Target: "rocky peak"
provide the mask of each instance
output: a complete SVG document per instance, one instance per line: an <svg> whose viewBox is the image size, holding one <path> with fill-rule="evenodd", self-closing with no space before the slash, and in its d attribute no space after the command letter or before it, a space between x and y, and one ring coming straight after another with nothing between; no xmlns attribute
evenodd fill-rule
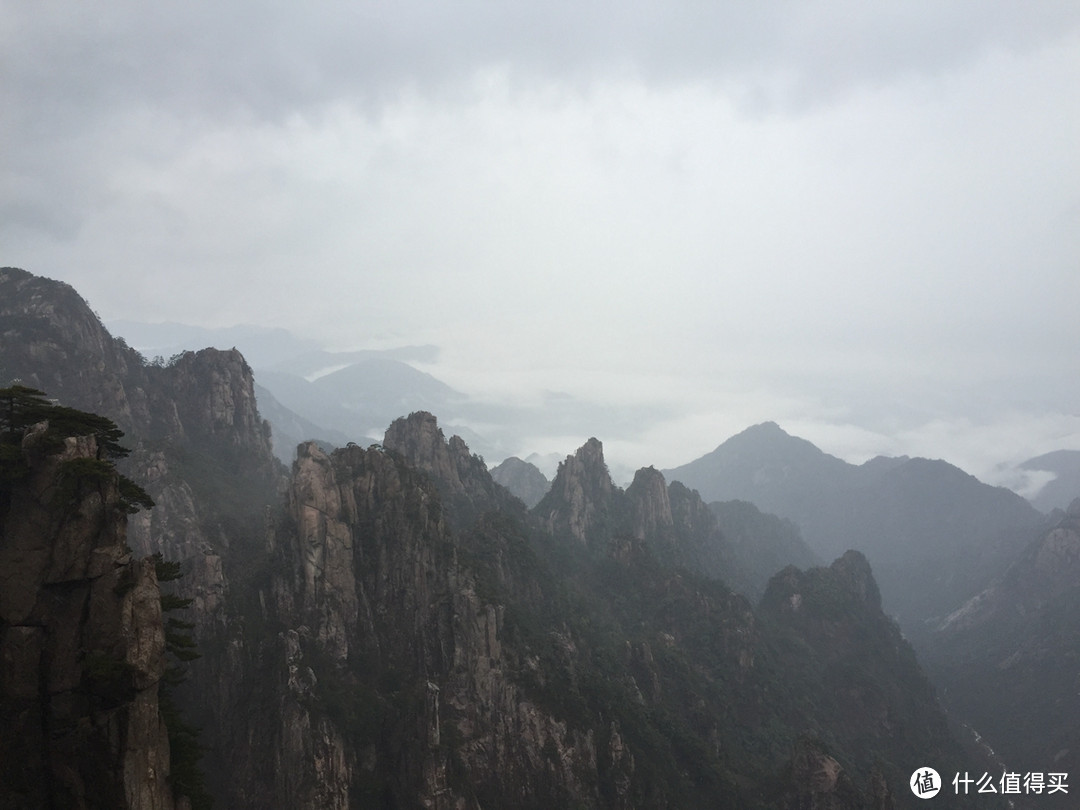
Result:
<svg viewBox="0 0 1080 810"><path fill-rule="evenodd" d="M455 434L447 441L434 416L426 412L415 412L406 417L397 419L387 429L383 444L387 451L398 454L407 465L426 474L434 481L448 511L448 518L454 526L461 528L473 522L481 513L494 509L508 509L516 512L521 510L521 506L508 491L496 483L480 457L472 454L464 440Z"/></svg>
<svg viewBox="0 0 1080 810"><path fill-rule="evenodd" d="M791 564L777 574L769 581L761 606L769 612L789 616L840 621L884 618L879 591L868 561L859 551L849 550L827 568L815 567L802 572Z"/></svg>
<svg viewBox="0 0 1080 810"><path fill-rule="evenodd" d="M850 594L859 602L875 610L881 610L881 597L868 560L861 552L854 550L849 550L830 565L830 570L834 573L838 584Z"/></svg>
<svg viewBox="0 0 1080 810"><path fill-rule="evenodd" d="M270 457L269 427L257 414L252 371L238 350L186 352L166 366L145 365L143 358L120 338L113 338L87 303L69 285L12 268L0 268L0 336L3 348L0 381L3 386L16 378L71 407L106 416L136 441L147 438L192 441L215 448L242 448L257 465L265 468Z"/></svg>
<svg viewBox="0 0 1080 810"><path fill-rule="evenodd" d="M97 316L75 290L65 283L37 276L16 268L1 268L0 273L0 344L4 348L0 368L0 386L19 378L25 385L41 390L71 406L109 416L125 431L129 431L148 414L145 399L125 384L133 375L142 376L142 361L138 353L110 335Z"/></svg>
<svg viewBox="0 0 1080 810"><path fill-rule="evenodd" d="M174 436L179 433L201 444L223 445L256 453L264 461L272 455L268 424L261 419L257 408L252 370L239 351L208 348L197 352L185 352L161 372L161 385L155 387L154 409L157 434Z"/></svg>
<svg viewBox="0 0 1080 810"><path fill-rule="evenodd" d="M674 523L668 487L662 474L652 466L638 470L633 481L626 491L632 514L632 533L640 539L653 538L662 542L662 538L670 538L674 528Z"/></svg>
<svg viewBox="0 0 1080 810"><path fill-rule="evenodd" d="M590 438L582 447L560 464L551 489L535 510L553 534L565 534L585 545L592 545L604 539L601 535L610 536L613 502L621 492L613 483L604 460L602 444L595 438Z"/></svg>
<svg viewBox="0 0 1080 810"><path fill-rule="evenodd" d="M452 492L463 492L464 488L449 446L435 416L427 412L419 411L394 421L386 430L383 443L387 449L399 453L412 466L427 473Z"/></svg>

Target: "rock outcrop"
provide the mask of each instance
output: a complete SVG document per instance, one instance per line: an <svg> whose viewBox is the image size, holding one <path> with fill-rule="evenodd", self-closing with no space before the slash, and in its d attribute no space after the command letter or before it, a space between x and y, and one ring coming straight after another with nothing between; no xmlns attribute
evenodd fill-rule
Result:
<svg viewBox="0 0 1080 810"><path fill-rule="evenodd" d="M868 562L860 552L850 550L828 566L801 571L792 565L775 575L768 584L757 613L761 622L768 628L779 653L803 677L790 683L794 705L808 707L811 702L828 717L832 733L851 742L850 752L868 768L876 762L895 763L903 761L902 749L918 735L926 761L951 761L961 757L936 700L935 691L916 660L914 652L894 622L882 612L880 595ZM898 768L887 774L891 785L903 785L908 775ZM828 687L813 698L806 690L808 683L817 679ZM815 726L808 714L803 720L807 729Z"/></svg>
<svg viewBox="0 0 1080 810"><path fill-rule="evenodd" d="M27 386L44 391L68 405L90 412L109 416L124 431L130 433L137 424L146 424L152 415L145 394L145 370L139 354L112 337L83 299L67 284L32 275L22 269L0 267L0 386L17 379Z"/></svg>
<svg viewBox="0 0 1080 810"><path fill-rule="evenodd" d="M111 337L83 299L68 285L11 268L0 270L0 372L6 385L14 378L40 388L63 405L100 414L114 421L127 434L124 441L133 453L118 462L121 472L143 485L157 507L132 515L125 540L138 557L159 552L183 568L177 595L194 600L190 616L199 646L229 651L226 655L206 656L190 665L190 682L176 695L184 711L203 731L203 742L216 752L227 747L246 655L241 630L253 579L263 577L268 517L283 485L283 471L273 456L268 428L257 412L252 371L239 352L209 349L181 354L164 365L148 364L121 340ZM221 769L216 790L230 777Z"/></svg>
<svg viewBox="0 0 1080 810"><path fill-rule="evenodd" d="M534 510L552 534L571 537L585 547L601 542L612 534L614 528L612 524L616 510L615 501L622 494L612 481L603 456L602 443L595 438L590 438L576 453L561 462L550 490Z"/></svg>
<svg viewBox="0 0 1080 810"><path fill-rule="evenodd" d="M405 465L400 455L377 448L348 447L327 456L314 443L300 446L289 491L289 514L276 536L277 561L269 613L279 630L275 646L278 692L284 699L284 712L270 719L261 738L272 742L271 751L256 742L249 757L290 763L278 773L267 800L280 806L346 808L390 796L399 805L462 809L489 805L485 797L521 796L522 807L596 803L596 745L592 735L541 709L519 686L514 671L527 664L504 646L504 607L479 596L475 570L459 565L456 541L444 516L440 491L431 475L460 482L453 445L431 430L433 420L404 419L387 442L430 461L427 473ZM514 574L504 570L494 576L508 581ZM239 770L254 773L254 763ZM427 441L438 436L441 448Z"/></svg>
<svg viewBox="0 0 1080 810"><path fill-rule="evenodd" d="M626 491L631 514L631 533L640 539L652 538L657 545L673 545L675 526L667 485L662 474L653 467L638 469L631 484Z"/></svg>
<svg viewBox="0 0 1080 810"><path fill-rule="evenodd" d="M787 777L789 788L782 802L783 810L865 810L891 810L895 807L891 792L879 770L875 769L871 775L867 792L859 790L842 765L817 742L809 738L801 738L795 745Z"/></svg>
<svg viewBox="0 0 1080 810"><path fill-rule="evenodd" d="M48 423L33 427L21 442L21 457L5 455L0 493L0 808L118 808L172 810L169 741L158 703L158 686L165 670L165 642L154 560L134 558L125 541L125 512L116 473L99 460L94 437L69 437L58 453L47 444Z"/></svg>
<svg viewBox="0 0 1080 810"><path fill-rule="evenodd" d="M465 528L485 509L503 509L513 512L521 511L508 490L497 484L491 476L481 458L472 454L462 438L454 434L447 441L433 414L421 411L395 420L386 430L383 443L385 449L399 455L406 463L428 475L436 485L448 510L448 518L458 529Z"/></svg>

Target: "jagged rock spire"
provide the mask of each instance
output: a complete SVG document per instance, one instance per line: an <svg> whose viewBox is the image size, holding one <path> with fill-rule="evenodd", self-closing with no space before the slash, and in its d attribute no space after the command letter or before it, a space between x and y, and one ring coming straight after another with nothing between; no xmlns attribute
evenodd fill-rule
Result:
<svg viewBox="0 0 1080 810"><path fill-rule="evenodd" d="M590 438L582 447L560 464L550 491L535 509L552 533L568 535L585 545L593 545L601 539L599 535L607 533L612 503L618 492L612 481L604 460L602 443L597 438Z"/></svg>

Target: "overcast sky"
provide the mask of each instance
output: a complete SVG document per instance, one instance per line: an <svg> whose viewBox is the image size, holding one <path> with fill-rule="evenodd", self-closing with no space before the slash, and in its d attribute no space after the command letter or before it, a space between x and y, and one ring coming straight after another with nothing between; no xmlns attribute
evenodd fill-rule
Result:
<svg viewBox="0 0 1080 810"><path fill-rule="evenodd" d="M879 453L942 456L987 479L1005 481L1001 465L1056 448L1080 446L1080 7L1074 0L650 2L189 2L172 4L0 1L0 262L71 283L103 317L222 326L240 322L282 326L338 349L435 343L441 354L424 368L469 395L518 404L543 402L554 393L640 415L639 424L591 415L566 436L527 435L516 452L569 452L591 434L603 439L612 464L673 466L699 456L747 425L770 419L851 461Z"/></svg>

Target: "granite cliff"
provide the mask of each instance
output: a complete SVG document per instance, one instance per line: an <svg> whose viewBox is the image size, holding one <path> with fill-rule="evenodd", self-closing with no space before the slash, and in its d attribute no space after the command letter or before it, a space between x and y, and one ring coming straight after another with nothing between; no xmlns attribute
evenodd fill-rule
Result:
<svg viewBox="0 0 1080 810"><path fill-rule="evenodd" d="M39 399L23 392L5 397L0 466L0 783L0 808L120 808L166 810L187 805L174 802L168 733L159 705L159 688L166 671L166 641L154 559L134 556L126 543L126 518L132 507L130 486L102 456L102 446L93 434L68 435L57 423L78 417L47 406L42 413L58 412L51 424L47 417L26 426L16 425L19 400L37 403Z"/></svg>
<svg viewBox="0 0 1080 810"><path fill-rule="evenodd" d="M212 752L225 749L233 735L232 715L242 674L242 607L249 594L254 561L264 549L270 507L278 502L285 475L272 454L268 427L258 415L251 369L238 352L209 349L175 356L168 364L149 364L119 339L111 337L86 303L67 285L8 267L0 270L0 369L8 380L40 387L63 405L103 415L121 427L131 454L116 461L119 471L146 489L156 506L130 516L125 540L137 557L158 553L181 566L177 596L194 600L189 614L199 646L222 653L204 656L190 665L190 680L177 691L177 699L189 719L202 729L202 740ZM212 790L219 793L231 778L224 770L208 769Z"/></svg>

